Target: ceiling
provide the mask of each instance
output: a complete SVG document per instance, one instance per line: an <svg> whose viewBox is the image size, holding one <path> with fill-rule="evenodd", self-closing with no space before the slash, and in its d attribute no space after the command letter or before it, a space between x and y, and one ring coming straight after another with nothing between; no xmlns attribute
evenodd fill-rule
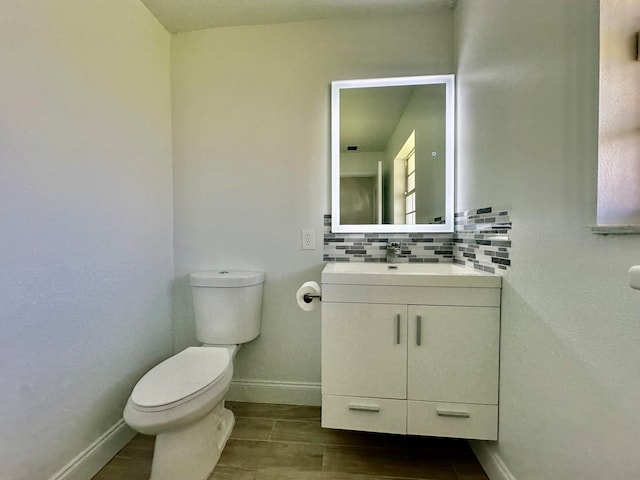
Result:
<svg viewBox="0 0 640 480"><path fill-rule="evenodd" d="M410 99L414 86L401 86L397 87L371 88L342 89L340 95L340 152L346 152L349 145L356 145L359 152L384 152L388 142L398 123Z"/></svg>
<svg viewBox="0 0 640 480"><path fill-rule="evenodd" d="M141 0L168 31L174 33L229 26L273 24L343 17L391 15L423 12L435 7L453 7L455 0Z"/></svg>

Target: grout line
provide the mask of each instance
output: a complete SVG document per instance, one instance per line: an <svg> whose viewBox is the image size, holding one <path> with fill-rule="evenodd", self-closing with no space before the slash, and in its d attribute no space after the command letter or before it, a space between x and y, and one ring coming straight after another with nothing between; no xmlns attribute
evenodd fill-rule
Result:
<svg viewBox="0 0 640 480"><path fill-rule="evenodd" d="M322 447L322 456L321 471L323 472L327 471L325 470L326 466L325 464L326 458L326 445L323 444Z"/></svg>
<svg viewBox="0 0 640 480"><path fill-rule="evenodd" d="M284 444L307 445L312 445L325 446L325 443L313 442L309 442L293 440L264 439L242 438L234 438L234 441L239 442L245 442L243 441L252 442L260 442L278 444ZM328 446L352 446L350 445L335 445L331 444Z"/></svg>
<svg viewBox="0 0 640 480"><path fill-rule="evenodd" d="M277 418L279 419L275 419L275 421L285 422L300 423L317 423L319 424L321 420L319 419L320 418L311 420L291 419L283 419Z"/></svg>
<svg viewBox="0 0 640 480"><path fill-rule="evenodd" d="M460 480L460 476L457 469L455 464L452 460L449 454L448 456L448 460L456 477L457 480Z"/></svg>
<svg viewBox="0 0 640 480"><path fill-rule="evenodd" d="M269 433L268 440L269 441L273 440L272 439L272 436L274 431L277 420L278 419L273 419L272 422L271 429Z"/></svg>

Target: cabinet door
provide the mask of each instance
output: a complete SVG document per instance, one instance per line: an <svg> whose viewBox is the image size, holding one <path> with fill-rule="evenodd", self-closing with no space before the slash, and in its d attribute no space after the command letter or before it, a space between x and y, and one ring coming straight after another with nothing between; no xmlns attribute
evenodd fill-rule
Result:
<svg viewBox="0 0 640 480"><path fill-rule="evenodd" d="M401 399L406 399L406 370L407 352L406 305L339 303L322 302L322 393L326 394Z"/></svg>
<svg viewBox="0 0 640 480"><path fill-rule="evenodd" d="M487 307L409 306L408 314L408 399L415 400L487 404L498 404L499 346L499 308Z"/></svg>

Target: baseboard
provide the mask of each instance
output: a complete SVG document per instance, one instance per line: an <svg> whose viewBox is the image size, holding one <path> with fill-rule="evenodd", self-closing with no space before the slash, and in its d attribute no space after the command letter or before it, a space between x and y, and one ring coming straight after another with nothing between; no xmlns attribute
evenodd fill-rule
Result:
<svg viewBox="0 0 640 480"><path fill-rule="evenodd" d="M495 449L489 442L480 440L475 440L473 441L469 441L469 444L482 467L485 471L490 480L517 480L510 471Z"/></svg>
<svg viewBox="0 0 640 480"><path fill-rule="evenodd" d="M124 420L121 419L109 429L88 447L50 478L50 480L89 480L135 436L135 432L125 424Z"/></svg>
<svg viewBox="0 0 640 480"><path fill-rule="evenodd" d="M226 400L234 401L264 403L273 403L297 405L321 406L321 383L248 380L236 379L232 381Z"/></svg>

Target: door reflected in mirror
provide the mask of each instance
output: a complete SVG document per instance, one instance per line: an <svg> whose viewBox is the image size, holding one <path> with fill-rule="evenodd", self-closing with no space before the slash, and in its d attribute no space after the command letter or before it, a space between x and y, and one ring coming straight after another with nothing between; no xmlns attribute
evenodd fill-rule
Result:
<svg viewBox="0 0 640 480"><path fill-rule="evenodd" d="M332 82L332 232L453 232L453 110L454 94L453 75L341 81Z"/></svg>

